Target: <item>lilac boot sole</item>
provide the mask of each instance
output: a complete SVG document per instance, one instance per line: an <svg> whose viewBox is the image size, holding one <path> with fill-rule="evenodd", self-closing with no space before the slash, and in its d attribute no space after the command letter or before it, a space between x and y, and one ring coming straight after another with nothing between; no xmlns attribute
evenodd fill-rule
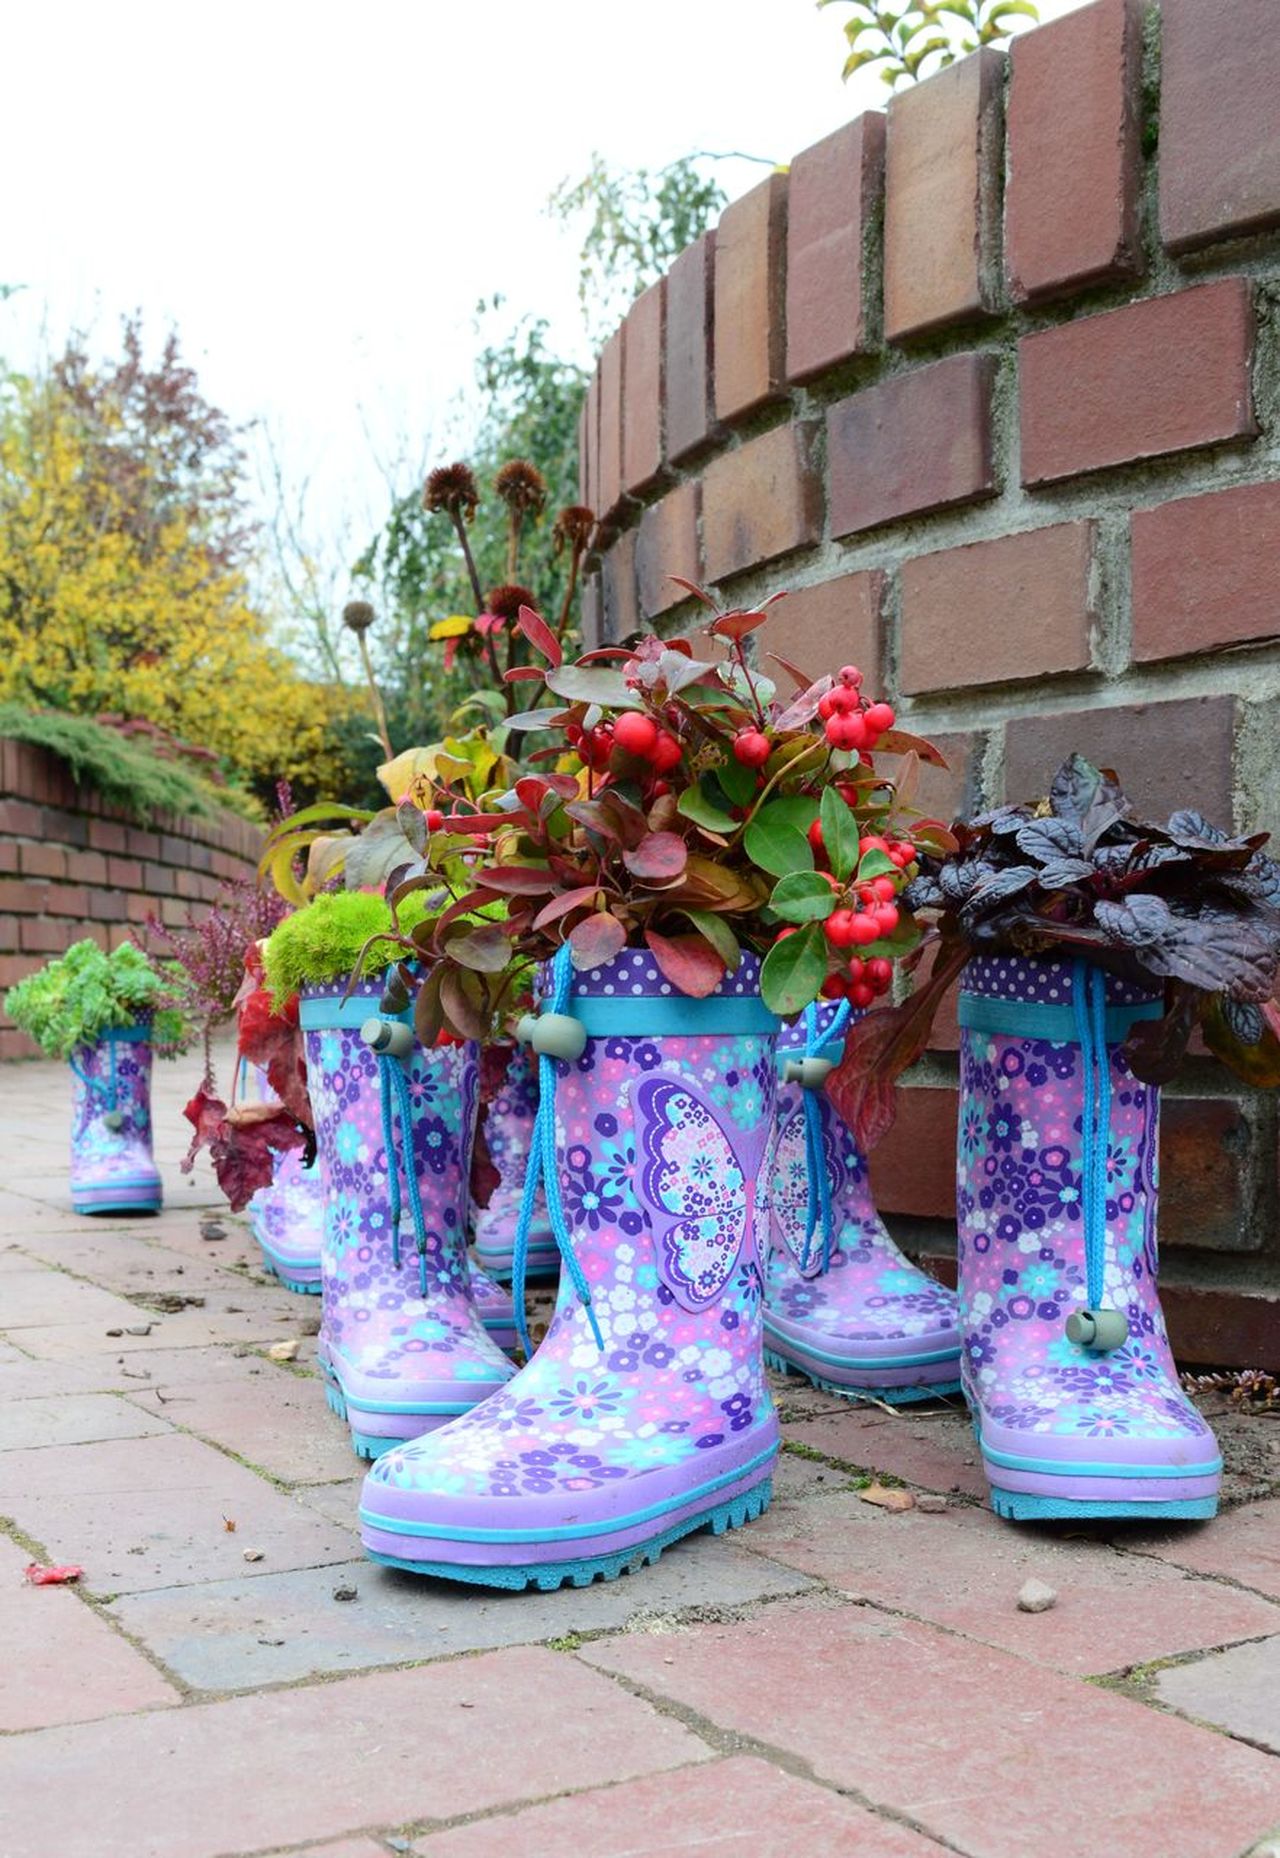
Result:
<svg viewBox="0 0 1280 1858"><path fill-rule="evenodd" d="M369 1460L379 1457L383 1452L445 1424L469 1409L461 1404L421 1404L384 1409L352 1402L324 1364L320 1364L327 1403L336 1416L348 1422L353 1450L357 1456ZM361 1421L384 1428L391 1427L397 1429L372 1431L358 1429Z"/></svg>
<svg viewBox="0 0 1280 1858"><path fill-rule="evenodd" d="M1211 1519L1218 1511L1222 1458L1186 1466L1109 1463L1074 1463L1069 1469L1059 1462L1000 1451L984 1442L976 1419L972 1427L981 1451L994 1512L1014 1522L1108 1519L1139 1521Z"/></svg>
<svg viewBox="0 0 1280 1858"><path fill-rule="evenodd" d="M864 1397L895 1405L913 1403L960 1393L957 1354L949 1351L931 1359L924 1357L876 1363L860 1368L826 1355L820 1358L807 1352L785 1357L779 1350L779 1336L771 1334L772 1346L765 1346L764 1355L766 1366L785 1375L802 1377L821 1390L854 1400ZM897 1378L886 1381L887 1374Z"/></svg>

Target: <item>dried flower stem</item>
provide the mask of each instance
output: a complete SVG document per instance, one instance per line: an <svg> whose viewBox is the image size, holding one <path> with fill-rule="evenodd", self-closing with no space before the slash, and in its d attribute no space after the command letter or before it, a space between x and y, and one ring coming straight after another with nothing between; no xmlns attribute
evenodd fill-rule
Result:
<svg viewBox="0 0 1280 1858"><path fill-rule="evenodd" d="M382 746L388 762L395 757L391 743L384 702L376 679L364 630L357 634L359 649L366 679L371 695L373 710Z"/></svg>

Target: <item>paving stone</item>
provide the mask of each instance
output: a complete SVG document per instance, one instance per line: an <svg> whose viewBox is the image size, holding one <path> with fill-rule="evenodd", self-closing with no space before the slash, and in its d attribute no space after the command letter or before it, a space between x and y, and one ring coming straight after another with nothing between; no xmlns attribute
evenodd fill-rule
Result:
<svg viewBox="0 0 1280 1858"><path fill-rule="evenodd" d="M72 1396L53 1395L0 1404L0 1451L145 1436L172 1430L167 1420L143 1412L109 1393Z"/></svg>
<svg viewBox="0 0 1280 1858"><path fill-rule="evenodd" d="M113 1615L186 1683L198 1689L227 1690L551 1639L564 1633L627 1627L632 1621L703 1605L732 1606L800 1591L810 1584L805 1576L716 1538L673 1546L641 1581L614 1581L576 1593L570 1618L558 1594L496 1595L377 1568L365 1560L282 1574L264 1574L137 1595L115 1602ZM353 1604L334 1604L331 1592L338 1585L356 1586L360 1598Z"/></svg>
<svg viewBox="0 0 1280 1858"><path fill-rule="evenodd" d="M213 1243L198 1240L198 1222L184 1213L160 1218L148 1227L144 1237L137 1229L117 1230L83 1218L70 1230L41 1228L23 1236L22 1249L29 1257L69 1270L121 1295L169 1292L196 1294L210 1290L229 1293L244 1282L231 1268L240 1253L257 1268L262 1254L243 1227L231 1219L227 1220L227 1240ZM200 1251L189 1251L181 1242L184 1228L193 1228ZM277 1300L290 1295L263 1279ZM239 1249L233 1241L244 1241Z"/></svg>
<svg viewBox="0 0 1280 1858"><path fill-rule="evenodd" d="M389 1858L392 1847L374 1838L359 1837L316 1845L309 1845L304 1848L289 1847L287 1854L279 1847L276 1854L265 1854L263 1858Z"/></svg>
<svg viewBox="0 0 1280 1858"><path fill-rule="evenodd" d="M1185 1525L1161 1531L1126 1531L1118 1539L1122 1547L1134 1553L1150 1555L1200 1573L1223 1576L1280 1600L1280 1499L1234 1507L1205 1525Z"/></svg>
<svg viewBox="0 0 1280 1858"><path fill-rule="evenodd" d="M202 1858L338 1839L368 1825L372 1803L386 1823L449 1818L670 1769L708 1758L711 1751L690 1731L562 1653L521 1648L404 1672L365 1676L299 1690L284 1689L169 1712L41 1732L0 1742L0 1851L11 1858ZM556 1710L529 1707L538 1696L556 1698ZM55 1775L74 1777L74 1785L49 1785Z"/></svg>
<svg viewBox="0 0 1280 1858"><path fill-rule="evenodd" d="M90 1323L70 1321L53 1325L25 1327L20 1331L22 1348L37 1358L56 1360L113 1352L132 1353L156 1348L203 1347L214 1341L235 1344L267 1343L284 1338L298 1319L292 1313L276 1314L260 1303L261 1293L249 1286L225 1299L220 1310L210 1302L204 1309L188 1309L165 1317L110 1298L125 1314L113 1314L109 1320L99 1317ZM148 1336L108 1335L108 1329L138 1327L149 1322L153 1325Z"/></svg>
<svg viewBox="0 0 1280 1858"><path fill-rule="evenodd" d="M58 1561L79 1561L86 1569L85 1586L94 1593L122 1593L245 1574L244 1549L263 1550L262 1572L349 1560L351 1540L329 1523L209 1445L174 1433L166 1436L0 1453L0 1510ZM225 1528L226 1517L237 1523L234 1533Z"/></svg>
<svg viewBox="0 0 1280 1858"><path fill-rule="evenodd" d="M289 1372L257 1355L237 1358L222 1350L208 1352L218 1361L214 1379L178 1379L161 1373L129 1396L141 1411L158 1413L189 1431L220 1445L286 1483L328 1482L345 1476L355 1463L348 1427L329 1411L319 1381Z"/></svg>
<svg viewBox="0 0 1280 1858"><path fill-rule="evenodd" d="M935 1415L928 1419L890 1416L879 1409L850 1404L836 1412L787 1427L788 1438L858 1468L896 1475L911 1484L948 1493L957 1491L986 1500L988 1489L966 1416L960 1412Z"/></svg>
<svg viewBox="0 0 1280 1858"><path fill-rule="evenodd" d="M52 1325L61 1328L75 1325L122 1326L140 1321L135 1305L57 1270L31 1265L25 1270L7 1272L0 1287L0 1328L8 1334ZM20 1344L30 1352L38 1352L27 1339Z"/></svg>
<svg viewBox="0 0 1280 1858"><path fill-rule="evenodd" d="M365 1473L361 1470L349 1478L328 1484L300 1486L295 1494L298 1500L348 1531L358 1535L359 1527L357 1512Z"/></svg>
<svg viewBox="0 0 1280 1858"><path fill-rule="evenodd" d="M1054 1668L1081 1676L1119 1671L1133 1664L1280 1631L1280 1610L1252 1595L1117 1553L1102 1541L1068 1540L1011 1528L986 1510L955 1508L943 1516L879 1513L852 1496L835 1496L829 1502L769 1512L741 1538L747 1547L829 1582L851 1597L899 1610ZM1031 1615L1017 1610L1017 1596L1027 1580L1045 1581L1059 1593L1053 1612Z"/></svg>
<svg viewBox="0 0 1280 1858"><path fill-rule="evenodd" d="M598 1641L576 1655L698 1712L724 1731L758 1738L811 1763L815 1777L898 1813L960 1850L987 1858L1075 1858L1094 1849L1146 1858L1226 1858L1274 1825L1280 1808L1280 1773L1271 1757L1136 1702L926 1626L854 1608L793 1603L772 1607L751 1621L696 1628L678 1640L635 1634Z"/></svg>
<svg viewBox="0 0 1280 1858"><path fill-rule="evenodd" d="M8 1733L162 1707L180 1701L180 1694L145 1658L101 1619L70 1587L33 1587L21 1578L31 1555L6 1539L0 1537L0 1642L5 1650L0 1662L0 1731Z"/></svg>
<svg viewBox="0 0 1280 1858"><path fill-rule="evenodd" d="M1271 1637L1257 1643L1236 1646L1197 1661L1160 1672L1156 1678L1156 1692L1161 1700L1189 1716L1214 1724L1233 1735L1280 1753L1280 1638Z"/></svg>
<svg viewBox="0 0 1280 1858"><path fill-rule="evenodd" d="M739 1757L573 1796L423 1837L410 1848L422 1858L506 1858L522 1850L542 1858L671 1858L687 1852L710 1858L822 1858L937 1858L939 1846L906 1827L877 1817L853 1801L777 1769L754 1757Z"/></svg>

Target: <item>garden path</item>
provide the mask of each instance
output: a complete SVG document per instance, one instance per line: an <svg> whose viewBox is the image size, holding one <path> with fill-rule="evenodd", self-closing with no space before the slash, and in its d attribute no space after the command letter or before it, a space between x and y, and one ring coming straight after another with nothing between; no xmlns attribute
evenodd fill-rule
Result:
<svg viewBox="0 0 1280 1858"><path fill-rule="evenodd" d="M962 1415L938 1406L906 1417L781 1387L787 1445L769 1514L731 1539L691 1538L639 1575L585 1591L503 1597L423 1582L363 1562L354 1523L359 1471L313 1372L317 1307L264 1279L243 1224L222 1212L207 1168L178 1173L194 1059L158 1069L156 1126L169 1203L153 1220L78 1219L68 1210L66 1071L51 1063L0 1066L0 1737L0 1856L14 1858L232 1858L289 1852L316 1858L636 1857L690 1853L726 1858L919 1858L954 1851L980 1858L1076 1858L1083 1849L1142 1858L1234 1858L1248 1850L1280 1855L1280 1725L1280 1464L1265 1417L1226 1429L1231 1505L1215 1524L1168 1533L1045 1535L1000 1524L984 1507L981 1472ZM84 1564L76 1587L27 1584L30 1560ZM1016 1595L1030 1577L1057 1590L1051 1611L1019 1612ZM917 1499L900 1511L867 1500L875 1483ZM295 1360L270 1358L278 1343L297 1342Z"/></svg>

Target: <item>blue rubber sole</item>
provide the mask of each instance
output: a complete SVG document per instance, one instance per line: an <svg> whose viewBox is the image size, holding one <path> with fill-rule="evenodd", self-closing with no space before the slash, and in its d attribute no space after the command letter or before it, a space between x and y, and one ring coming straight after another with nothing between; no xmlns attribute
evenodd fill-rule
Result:
<svg viewBox="0 0 1280 1858"><path fill-rule="evenodd" d="M389 1556L366 1549L367 1557L377 1564L404 1571L467 1584L518 1592L534 1588L543 1592L554 1592L567 1584L575 1588L586 1588L597 1580L610 1581L655 1563L667 1547L696 1532L708 1528L718 1537L755 1519L768 1507L772 1496L771 1477L734 1499L687 1518L644 1543L604 1555L559 1562L486 1567L452 1562L427 1562Z"/></svg>
<svg viewBox="0 0 1280 1858"><path fill-rule="evenodd" d="M392 1447L406 1443L401 1439L380 1437L360 1433L350 1426L351 1442L356 1455L364 1459L373 1460ZM326 1380L324 1386L327 1403L338 1417L349 1422L347 1403L339 1390Z"/></svg>
<svg viewBox="0 0 1280 1858"><path fill-rule="evenodd" d="M808 1369L789 1361L772 1349L765 1348L764 1359L767 1366L785 1375L806 1379L817 1388L851 1400L872 1399L895 1405L904 1405L959 1393L962 1387L959 1380L917 1386L869 1387L856 1387L838 1383L818 1376Z"/></svg>
<svg viewBox="0 0 1280 1858"><path fill-rule="evenodd" d="M1182 1520L1186 1521L1209 1520L1217 1514L1219 1503L1217 1496L1167 1501L1076 1500L1003 1490L991 1486L991 1507L1001 1517L1015 1522L1032 1521L1108 1519L1138 1521Z"/></svg>
<svg viewBox="0 0 1280 1858"><path fill-rule="evenodd" d="M263 1266L265 1271L276 1278L283 1288L295 1294L321 1296L323 1287L321 1282L302 1281L289 1277L281 1267L264 1252Z"/></svg>

